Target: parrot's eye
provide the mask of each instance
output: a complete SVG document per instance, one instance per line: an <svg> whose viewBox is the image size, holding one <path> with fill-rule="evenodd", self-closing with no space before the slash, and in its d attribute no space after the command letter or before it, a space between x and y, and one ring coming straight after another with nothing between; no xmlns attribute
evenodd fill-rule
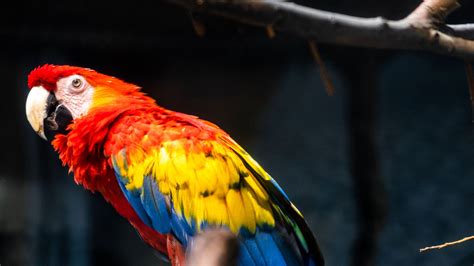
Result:
<svg viewBox="0 0 474 266"><path fill-rule="evenodd" d="M72 86L75 88L80 88L82 84L82 80L78 78L76 78L72 80Z"/></svg>

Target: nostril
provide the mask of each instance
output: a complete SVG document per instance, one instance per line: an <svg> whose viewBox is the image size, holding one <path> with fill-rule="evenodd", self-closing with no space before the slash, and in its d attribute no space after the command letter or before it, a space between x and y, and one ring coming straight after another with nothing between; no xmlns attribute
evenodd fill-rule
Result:
<svg viewBox="0 0 474 266"><path fill-rule="evenodd" d="M52 115L48 116L44 121L45 127L53 131L57 131L59 127L56 121L55 122L56 117L56 113L52 113Z"/></svg>

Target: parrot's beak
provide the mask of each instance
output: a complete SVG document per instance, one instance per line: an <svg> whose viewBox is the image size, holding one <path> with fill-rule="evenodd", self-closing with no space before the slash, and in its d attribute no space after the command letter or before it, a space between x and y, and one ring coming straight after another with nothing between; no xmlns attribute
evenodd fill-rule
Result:
<svg viewBox="0 0 474 266"><path fill-rule="evenodd" d="M53 92L49 92L41 86L36 86L31 89L28 95L26 103L26 110L27 118L34 131L41 137L46 140L52 140L57 133L65 134L67 131L67 127L73 120L71 112L63 105L58 102Z"/></svg>

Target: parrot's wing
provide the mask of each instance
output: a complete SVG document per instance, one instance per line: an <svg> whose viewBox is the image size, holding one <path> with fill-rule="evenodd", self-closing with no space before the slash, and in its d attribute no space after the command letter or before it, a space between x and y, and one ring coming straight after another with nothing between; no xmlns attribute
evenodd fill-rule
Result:
<svg viewBox="0 0 474 266"><path fill-rule="evenodd" d="M324 265L324 259L314 236L300 211L293 205L284 191L272 177L238 144L228 136L220 138L241 158L247 169L251 172L253 177L262 185L269 195L272 208L283 221L281 221L286 228L296 239L298 247L303 254L303 259L306 265Z"/></svg>
<svg viewBox="0 0 474 266"><path fill-rule="evenodd" d="M282 265L323 265L322 257L315 240L301 214L291 203L286 195L278 185L239 145L226 135L221 135L213 139L181 138L161 142L156 146L135 145L122 150L111 156L111 162L114 168L118 182L125 196L144 223L163 234L172 233L186 247L191 237L207 227L224 226L238 235L241 240L241 265Z"/></svg>

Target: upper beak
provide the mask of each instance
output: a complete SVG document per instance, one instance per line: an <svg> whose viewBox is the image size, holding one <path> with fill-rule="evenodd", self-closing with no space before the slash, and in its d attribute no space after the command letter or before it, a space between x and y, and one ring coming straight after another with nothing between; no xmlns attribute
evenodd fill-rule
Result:
<svg viewBox="0 0 474 266"><path fill-rule="evenodd" d="M72 122L73 118L71 113L65 106L58 102L53 92L49 92L41 86L37 86L32 88L29 93L26 104L26 112L28 120L34 130L45 140L52 140L56 134L60 133L62 134L66 134L68 125Z"/></svg>
<svg viewBox="0 0 474 266"><path fill-rule="evenodd" d="M50 93L45 89L41 86L36 86L31 89L28 95L26 103L26 112L27 118L34 131L41 137L47 141L44 131L44 120L47 116L47 100Z"/></svg>

